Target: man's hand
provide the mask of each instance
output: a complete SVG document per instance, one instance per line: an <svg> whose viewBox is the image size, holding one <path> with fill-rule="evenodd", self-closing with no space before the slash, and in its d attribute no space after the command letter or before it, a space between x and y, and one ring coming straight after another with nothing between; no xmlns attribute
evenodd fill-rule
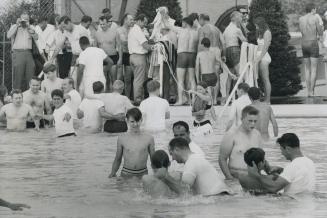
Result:
<svg viewBox="0 0 327 218"><path fill-rule="evenodd" d="M159 170L158 168L154 174L155 177L162 180L163 179L167 177L168 173L166 168L160 168Z"/></svg>
<svg viewBox="0 0 327 218"><path fill-rule="evenodd" d="M113 172L109 174L108 178L111 178L116 177L116 173L113 173Z"/></svg>
<svg viewBox="0 0 327 218"><path fill-rule="evenodd" d="M11 210L16 211L22 211L24 207L25 208L30 209L31 207L29 205L23 204L10 204L9 207Z"/></svg>
<svg viewBox="0 0 327 218"><path fill-rule="evenodd" d="M63 121L65 121L69 122L71 118L71 115L68 113L66 113L64 117Z"/></svg>

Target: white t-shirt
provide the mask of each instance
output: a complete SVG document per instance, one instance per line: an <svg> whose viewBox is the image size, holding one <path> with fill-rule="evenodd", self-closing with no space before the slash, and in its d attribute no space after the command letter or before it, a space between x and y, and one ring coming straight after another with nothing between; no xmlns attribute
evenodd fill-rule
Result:
<svg viewBox="0 0 327 218"><path fill-rule="evenodd" d="M101 99L104 103L106 113L107 112L111 114L116 115L121 113L125 113L131 108L133 108L133 106L128 98L128 97L122 95L118 93L112 92L114 93L107 93L101 94L100 100Z"/></svg>
<svg viewBox="0 0 327 218"><path fill-rule="evenodd" d="M98 129L100 128L102 123L102 119L98 111L99 109L100 108L104 106L104 104L101 100L95 99L90 99L84 98L79 107L79 109L83 111L84 112L83 125L84 128Z"/></svg>
<svg viewBox="0 0 327 218"><path fill-rule="evenodd" d="M49 24L48 23L46 27L43 31L39 25L38 24L35 28L35 31L38 35L38 39L37 41L39 49L43 52L42 50L47 48L47 43L50 38L55 32L55 27L53 25ZM49 48L52 46L48 45L48 49ZM46 51L49 52L49 50Z"/></svg>
<svg viewBox="0 0 327 218"><path fill-rule="evenodd" d="M147 41L147 40L144 33L140 27L136 23L130 30L128 34L128 45L129 53L132 54L145 54L149 52L147 50L143 48L142 44Z"/></svg>
<svg viewBox="0 0 327 218"><path fill-rule="evenodd" d="M215 168L203 157L199 155L195 154L191 154L185 164L184 169L182 176L182 181L187 184L191 185L192 189L196 194L207 195L215 195L228 190L227 186L224 182L223 178L221 178Z"/></svg>
<svg viewBox="0 0 327 218"><path fill-rule="evenodd" d="M72 116L73 113L72 112L70 108L65 105L62 105L59 109L55 109L53 113L55 125L56 133L57 136L60 136L71 133L74 133L75 131L73 127L73 121L72 117L68 122L66 120L64 121L65 114L68 113Z"/></svg>
<svg viewBox="0 0 327 218"><path fill-rule="evenodd" d="M253 104L252 103L248 95L246 94L247 95L243 95L233 102L231 108L229 116L229 120L233 120L233 126L238 126L241 124L241 120L242 110L247 106L251 104Z"/></svg>
<svg viewBox="0 0 327 218"><path fill-rule="evenodd" d="M70 99L66 99L65 105L69 107L73 113L73 119L77 119L77 108L78 110L80 103L81 105L81 97L79 93L74 89L72 90L67 94L70 96Z"/></svg>
<svg viewBox="0 0 327 218"><path fill-rule="evenodd" d="M282 173L282 174L279 175L290 183L284 190L284 193L289 194L295 194L299 193L308 192L310 193L314 191L315 185L315 167L313 161L306 157L299 157L295 159L290 163L290 164L285 167Z"/></svg>
<svg viewBox="0 0 327 218"><path fill-rule="evenodd" d="M105 78L103 70L103 62L107 55L104 51L105 50L95 47L89 47L80 53L78 61L80 65L81 64L85 66L83 76L83 80L93 78Z"/></svg>
<svg viewBox="0 0 327 218"><path fill-rule="evenodd" d="M165 130L166 127L165 122L165 116L166 112L169 112L169 105L168 101L162 98L155 96L151 96L146 99L142 101L139 108L144 116L143 121L144 119L144 127L146 130L155 131Z"/></svg>
<svg viewBox="0 0 327 218"><path fill-rule="evenodd" d="M41 83L41 90L47 95L50 100L51 98L51 92L56 89L60 89L61 91L63 79L59 78L57 78L53 81L52 81L48 79L44 79Z"/></svg>

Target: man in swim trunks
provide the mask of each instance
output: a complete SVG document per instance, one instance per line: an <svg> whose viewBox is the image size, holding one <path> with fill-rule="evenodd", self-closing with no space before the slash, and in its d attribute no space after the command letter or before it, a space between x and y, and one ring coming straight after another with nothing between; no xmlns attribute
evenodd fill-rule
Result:
<svg viewBox="0 0 327 218"><path fill-rule="evenodd" d="M244 36L240 28L240 27L242 20L242 15L239 11L234 11L231 15L231 22L226 28L223 34L225 40L226 54L225 53L226 59L226 64L230 70L234 75L239 76L239 70L240 56L241 50L239 42L243 42L248 40L244 37ZM231 85L231 81L232 77L228 76L226 87L227 91L227 98L229 95L229 93Z"/></svg>
<svg viewBox="0 0 327 218"><path fill-rule="evenodd" d="M11 93L12 99L12 103L7 104L2 107L0 111L0 118L5 117L7 122L7 128L8 130L21 131L26 129L26 123L30 116L36 123L39 118L40 117L35 116L34 110L32 109L30 105L23 103L23 95L20 90L13 90Z"/></svg>
<svg viewBox="0 0 327 218"><path fill-rule="evenodd" d="M306 15L300 17L299 22L299 27L302 34L302 44L303 62L305 66L305 76L308 94L308 97L314 96L314 91L317 75L317 68L318 64L319 52L318 37L323 35L323 26L319 23L320 21L319 16L316 12L316 7L313 2L306 5Z"/></svg>
<svg viewBox="0 0 327 218"><path fill-rule="evenodd" d="M125 162L121 171L121 177L141 177L144 175L148 174L147 165L147 161L149 156L151 158L155 150L155 145L153 136L147 134L140 131L140 127L142 122L142 115L141 111L137 108L132 108L127 111L126 118L128 126L128 132L123 135L118 136L116 154L115 159L112 165L112 169L109 178L115 177L123 158Z"/></svg>
<svg viewBox="0 0 327 218"><path fill-rule="evenodd" d="M251 105L255 107L259 112L259 117L256 128L261 133L262 137L265 141L269 140L269 134L268 132L269 122L271 122L273 127L274 136L277 137L278 135L278 125L276 120L271 106L265 102L261 102L260 99L260 89L256 87L251 87L248 92L249 98L251 99L252 103Z"/></svg>
<svg viewBox="0 0 327 218"><path fill-rule="evenodd" d="M223 194L230 192L223 180L219 175L214 166L209 163L205 158L199 155L192 153L189 147L189 143L183 138L173 138L169 143L169 152L173 160L175 160L179 163L185 163L184 168L182 174L181 179L177 179L171 176L168 172L166 168L162 168L157 170L154 174L157 178L164 182L169 188L175 192L180 195L187 193L192 193L198 195L209 196Z"/></svg>
<svg viewBox="0 0 327 218"><path fill-rule="evenodd" d="M259 131L255 129L256 124L258 119L258 115L259 111L255 107L251 106L246 106L242 111L242 124L237 128L232 129L227 132L223 138L220 146L219 159L219 165L227 180L232 180L239 177L239 174L246 174L247 170L247 167L243 160L243 155L249 148L254 147L261 147L262 143L261 135Z"/></svg>
<svg viewBox="0 0 327 218"><path fill-rule="evenodd" d="M34 111L34 112L37 116L42 117L44 113L45 110L47 115L52 113L52 112L50 104L50 101L46 94L40 90L41 84L41 80L37 77L32 77L29 84L30 88L30 89L24 92L23 95L23 102L31 106ZM37 120L37 124L35 126L33 119L29 119L26 124L27 129L28 128L34 128L38 129L40 128L44 128L45 124L44 120Z"/></svg>

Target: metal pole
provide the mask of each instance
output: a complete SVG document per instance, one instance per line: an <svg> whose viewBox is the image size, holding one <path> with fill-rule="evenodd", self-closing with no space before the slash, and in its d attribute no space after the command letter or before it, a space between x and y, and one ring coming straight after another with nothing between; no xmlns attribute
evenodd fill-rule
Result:
<svg viewBox="0 0 327 218"><path fill-rule="evenodd" d="M4 84L5 68L5 48L6 44L5 42L6 36L5 38L5 33L3 33L3 43L2 48L3 46L2 51L3 56L2 69L2 84Z"/></svg>

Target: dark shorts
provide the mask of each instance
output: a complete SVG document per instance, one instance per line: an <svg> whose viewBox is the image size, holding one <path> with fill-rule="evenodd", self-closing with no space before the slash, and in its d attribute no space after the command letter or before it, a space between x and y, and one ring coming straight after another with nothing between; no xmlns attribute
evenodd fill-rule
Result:
<svg viewBox="0 0 327 218"><path fill-rule="evenodd" d="M233 68L234 67L238 64L239 64L240 60L240 56L241 50L239 46L233 46L226 48L226 64L229 68Z"/></svg>
<svg viewBox="0 0 327 218"><path fill-rule="evenodd" d="M26 124L26 128L35 128L35 123L33 122L27 121ZM43 119L41 119L40 122L39 128L44 128L45 124L45 120Z"/></svg>
<svg viewBox="0 0 327 218"><path fill-rule="evenodd" d="M110 133L117 133L126 132L128 128L126 122L124 121L111 120L107 120L104 125L104 131Z"/></svg>
<svg viewBox="0 0 327 218"><path fill-rule="evenodd" d="M204 126L204 125L208 124L212 125L211 124L210 120L207 120L199 123L195 121L193 122L193 126L196 127Z"/></svg>
<svg viewBox="0 0 327 218"><path fill-rule="evenodd" d="M113 62L114 64L115 65L116 65L119 59L119 55L117 54L115 55L113 55L109 56Z"/></svg>
<svg viewBox="0 0 327 218"><path fill-rule="evenodd" d="M177 68L195 68L196 57L196 53L187 52L177 53Z"/></svg>
<svg viewBox="0 0 327 218"><path fill-rule="evenodd" d="M124 177L132 177L136 176L137 177L141 177L148 174L148 169L146 168L137 170L129 169L125 167L123 167L121 171L121 176Z"/></svg>
<svg viewBox="0 0 327 218"><path fill-rule="evenodd" d="M319 56L319 48L318 41L316 40L305 40L307 41L302 41L302 48L303 58L318 58Z"/></svg>
<svg viewBox="0 0 327 218"><path fill-rule="evenodd" d="M130 54L128 53L123 53L122 62L123 65L126 66L130 66L130 59L129 61Z"/></svg>
<svg viewBox="0 0 327 218"><path fill-rule="evenodd" d="M217 73L213 73L209 74L201 74L201 80L205 82L207 85L208 86L215 87L217 83L218 79L217 75L215 74Z"/></svg>
<svg viewBox="0 0 327 218"><path fill-rule="evenodd" d="M65 134L57 137L59 138L71 136L77 136L76 133L69 133Z"/></svg>

